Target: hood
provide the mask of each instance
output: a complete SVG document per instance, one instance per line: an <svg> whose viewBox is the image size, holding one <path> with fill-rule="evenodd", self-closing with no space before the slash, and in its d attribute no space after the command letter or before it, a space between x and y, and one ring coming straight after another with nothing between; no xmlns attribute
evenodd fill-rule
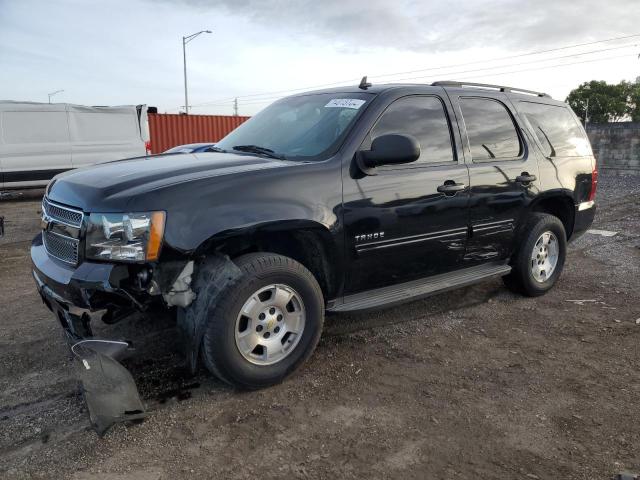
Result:
<svg viewBox="0 0 640 480"><path fill-rule="evenodd" d="M250 155L240 154L210 152L206 153L157 155L116 161L70 171L54 177L47 190L47 196L53 201L91 211L99 208L103 211L123 211L128 201L134 197L151 193L176 184L186 184L184 188L189 188L188 183L218 177L275 168L285 167L294 163Z"/></svg>

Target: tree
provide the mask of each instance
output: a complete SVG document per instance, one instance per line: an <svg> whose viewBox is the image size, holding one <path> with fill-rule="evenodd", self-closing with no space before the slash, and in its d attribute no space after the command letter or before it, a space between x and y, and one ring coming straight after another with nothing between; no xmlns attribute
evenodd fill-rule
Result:
<svg viewBox="0 0 640 480"><path fill-rule="evenodd" d="M583 121L585 116L588 100L588 116L590 122L599 123L614 121L630 120L636 122L640 122L640 82L634 83L623 81L618 84L608 84L603 81L592 81L581 84L577 89L572 90L566 100Z"/></svg>
<svg viewBox="0 0 640 480"><path fill-rule="evenodd" d="M628 102L629 110L628 114L631 116L631 121L636 122L640 122L640 81L630 85L629 89Z"/></svg>
<svg viewBox="0 0 640 480"><path fill-rule="evenodd" d="M611 121L620 121L632 113L629 103L632 84L624 81L618 84L608 84L603 81L591 80L593 81L583 83L577 88L571 91L566 101L576 113L583 121L587 110L587 100L588 102L588 121L595 123L605 123Z"/></svg>

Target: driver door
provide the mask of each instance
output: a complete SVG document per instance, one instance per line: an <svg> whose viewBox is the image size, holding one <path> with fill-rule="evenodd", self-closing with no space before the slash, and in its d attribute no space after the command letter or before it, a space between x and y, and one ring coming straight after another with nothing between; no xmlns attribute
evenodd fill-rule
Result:
<svg viewBox="0 0 640 480"><path fill-rule="evenodd" d="M353 174L344 180L344 217L348 260L345 295L387 286L454 270L460 267L464 255L468 232L469 173L463 159L458 150L460 143L457 132L451 126L450 118L454 118L450 105L437 95L413 95L398 99L391 103L376 122L360 150L368 150L373 139L381 135L394 133L411 135L419 141L421 148L420 159L408 164L377 167L374 173L356 178ZM456 186L445 193L445 185Z"/></svg>

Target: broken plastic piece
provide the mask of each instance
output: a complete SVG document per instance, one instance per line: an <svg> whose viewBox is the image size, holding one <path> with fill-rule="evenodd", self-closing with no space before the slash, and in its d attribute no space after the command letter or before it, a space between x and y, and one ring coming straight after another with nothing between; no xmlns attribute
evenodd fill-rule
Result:
<svg viewBox="0 0 640 480"><path fill-rule="evenodd" d="M198 264L193 281L193 285L197 298L188 308L178 308L178 327L182 334L184 351L186 355L188 369L192 376L196 372L200 346L202 341L206 324L208 309L218 301L220 295L228 285L240 277L241 271L227 256L217 255L208 257Z"/></svg>
<svg viewBox="0 0 640 480"><path fill-rule="evenodd" d="M163 295L165 300L168 305L186 308L192 303L196 296L194 292L191 289L192 278L194 269L194 261L189 261L176 279L169 292Z"/></svg>
<svg viewBox="0 0 640 480"><path fill-rule="evenodd" d="M133 378L127 369L118 362L115 358L121 358L129 348L128 342L94 339L88 339L75 343L71 348L72 352L79 361L79 374L82 385L84 397L89 413L91 424L101 437L115 423L127 421L138 421L145 418L146 413Z"/></svg>
<svg viewBox="0 0 640 480"><path fill-rule="evenodd" d="M622 472L617 474L614 478L614 480L639 480L640 476L636 474L628 472Z"/></svg>

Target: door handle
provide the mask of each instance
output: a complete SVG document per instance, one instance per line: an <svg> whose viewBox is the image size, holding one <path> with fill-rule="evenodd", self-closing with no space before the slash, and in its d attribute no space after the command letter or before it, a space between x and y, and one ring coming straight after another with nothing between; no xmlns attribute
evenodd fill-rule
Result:
<svg viewBox="0 0 640 480"><path fill-rule="evenodd" d="M444 184L437 187L437 191L441 193L448 194L454 194L459 191L465 190L467 186L463 183L456 183L448 179Z"/></svg>
<svg viewBox="0 0 640 480"><path fill-rule="evenodd" d="M522 174L516 177L515 181L519 183L529 183L534 181L538 178L534 175L529 175L528 172L523 172Z"/></svg>

